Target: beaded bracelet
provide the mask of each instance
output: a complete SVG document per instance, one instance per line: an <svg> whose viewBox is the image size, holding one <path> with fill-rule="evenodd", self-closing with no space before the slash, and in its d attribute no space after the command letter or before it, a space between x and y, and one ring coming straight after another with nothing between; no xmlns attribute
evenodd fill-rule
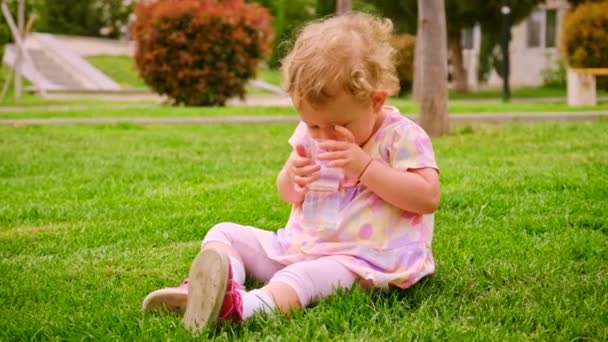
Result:
<svg viewBox="0 0 608 342"><path fill-rule="evenodd" d="M357 178L357 181L358 183L365 172L374 160L375 159L371 158L371 156L369 161L363 169L360 174Z"/></svg>

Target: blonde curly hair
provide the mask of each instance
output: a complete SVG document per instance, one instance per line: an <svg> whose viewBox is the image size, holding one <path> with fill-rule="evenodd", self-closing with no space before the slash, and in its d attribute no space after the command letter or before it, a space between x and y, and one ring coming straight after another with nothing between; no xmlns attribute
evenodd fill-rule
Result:
<svg viewBox="0 0 608 342"><path fill-rule="evenodd" d="M324 104L342 91L349 93L362 102L368 102L374 90L385 90L391 96L399 91L399 83L394 64L394 50L389 42L392 35L393 26L391 20L378 18L362 13L353 13L345 15L335 16L312 22L305 26L296 39L290 52L282 61L283 88L294 98L299 100L303 99L312 104Z"/></svg>

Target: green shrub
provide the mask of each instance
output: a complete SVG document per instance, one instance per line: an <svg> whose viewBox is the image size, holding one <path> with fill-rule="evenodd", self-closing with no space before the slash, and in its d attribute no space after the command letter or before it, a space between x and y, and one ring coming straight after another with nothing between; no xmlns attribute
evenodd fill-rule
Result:
<svg viewBox="0 0 608 342"><path fill-rule="evenodd" d="M9 43L11 39L11 36L10 31L8 25L1 21L0 26L0 61L3 57L4 49L5 45Z"/></svg>
<svg viewBox="0 0 608 342"><path fill-rule="evenodd" d="M278 68L281 59L287 54L289 45L284 43L291 41L294 37L294 33L305 23L315 18L314 8L315 4L314 0L249 0L249 2L254 2L268 8L273 18L273 22L274 38L271 56L268 61L268 65L272 68Z"/></svg>
<svg viewBox="0 0 608 342"><path fill-rule="evenodd" d="M3 14L0 14L0 61L3 57L4 49L5 45L13 41L11 32L8 24ZM41 10L44 6L44 0L25 0L25 9L26 11L25 15L26 21L34 14L39 14ZM7 4L10 11L13 19L16 23L17 19L17 15L18 1L8 1ZM31 31L35 31L37 27L38 21L34 21L34 25Z"/></svg>
<svg viewBox="0 0 608 342"><path fill-rule="evenodd" d="M94 10L95 0L46 0L42 12L40 27L44 32L73 35L94 36L99 35L99 31L102 26L100 15Z"/></svg>
<svg viewBox="0 0 608 342"><path fill-rule="evenodd" d="M566 88L567 84L566 75L566 70L564 65L562 61L559 60L557 68L548 68L544 69L541 73L543 78L543 86L550 88L562 88L560 89Z"/></svg>
<svg viewBox="0 0 608 342"><path fill-rule="evenodd" d="M396 49L396 67L400 83L400 90L399 94L400 96L410 92L413 83L414 71L414 59L416 38L412 35L406 34L401 34L399 35L395 35L391 41L391 45Z"/></svg>
<svg viewBox="0 0 608 342"><path fill-rule="evenodd" d="M27 22L30 18L34 14L39 17L45 6L45 0L25 0L25 18ZM6 44L12 42L12 35L8 24L3 14L0 14L0 47L2 47ZM17 25L17 15L18 1L8 1L7 4L10 11L13 19ZM35 20L33 24L34 24L30 31L37 31L40 25L40 20Z"/></svg>
<svg viewBox="0 0 608 342"><path fill-rule="evenodd" d="M36 27L43 31L53 33L72 35L95 36L100 36L112 38L116 38L127 32L120 32L126 29L128 22L129 16L133 11L134 5L134 1L117 0L44 0L44 5L38 5L41 16L40 22ZM36 0L38 2L43 0Z"/></svg>
<svg viewBox="0 0 608 342"><path fill-rule="evenodd" d="M562 31L561 38L563 53L567 62L571 67L580 68L608 67L608 2L591 2L582 4L572 11L566 14Z"/></svg>
<svg viewBox="0 0 608 342"><path fill-rule="evenodd" d="M135 4L135 1L131 0L127 1L123 0L97 0L94 7L95 11L95 15L100 16L102 25L105 32L100 31L100 35L109 38L119 38L124 36L128 36L129 17L133 12Z"/></svg>
<svg viewBox="0 0 608 342"><path fill-rule="evenodd" d="M137 43L135 58L137 68L143 80L154 90L173 99L176 104L197 105L224 105L229 98L236 96L244 96L246 81L255 75L256 69L260 63L271 51L270 44L272 40L271 17L266 9L256 4L247 4L240 0L227 0L220 2L209 0L165 0L152 3L140 3L136 8L136 20L133 33Z"/></svg>

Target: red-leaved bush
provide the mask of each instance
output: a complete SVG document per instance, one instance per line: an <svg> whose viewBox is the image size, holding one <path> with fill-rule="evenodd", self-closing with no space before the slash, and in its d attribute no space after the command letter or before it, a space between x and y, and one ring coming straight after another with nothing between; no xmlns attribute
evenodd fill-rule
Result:
<svg viewBox="0 0 608 342"><path fill-rule="evenodd" d="M236 96L244 97L246 81L254 76L259 63L271 52L272 32L270 14L266 9L256 4L249 4L241 0L162 0L151 3L141 2L135 10L137 20L132 31L137 42L135 57L136 67L144 81L157 93L169 96L176 104L197 105L224 105L229 98Z"/></svg>
<svg viewBox="0 0 608 342"><path fill-rule="evenodd" d="M602 2L591 2L580 5L566 14L562 28L561 37L562 49L566 60L569 66L576 68L603 68L608 67L608 2L604 1Z"/></svg>

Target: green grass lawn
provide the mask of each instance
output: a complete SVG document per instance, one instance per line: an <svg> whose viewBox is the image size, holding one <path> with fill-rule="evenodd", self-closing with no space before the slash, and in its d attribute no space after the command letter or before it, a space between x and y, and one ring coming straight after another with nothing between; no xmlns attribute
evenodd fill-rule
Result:
<svg viewBox="0 0 608 342"><path fill-rule="evenodd" d="M511 94L512 98L516 99L521 98L533 98L556 97L567 97L566 88L536 87L520 87L512 89ZM502 88L494 88L492 89L483 89L463 94L450 90L449 95L450 99L502 99Z"/></svg>
<svg viewBox="0 0 608 342"><path fill-rule="evenodd" d="M290 208L279 200L273 179L290 150L286 142L294 125L241 125L145 126L125 125L0 127L0 325L0 340L56 339L61 340L180 340L189 338L177 316L161 314L145 315L140 311L142 298L151 290L181 283L206 231L217 222L233 221L274 230L284 225ZM243 324L222 326L203 336L220 340L409 340L584 340L605 341L608 337L608 149L608 120L588 123L478 126L455 127L455 134L433 140L442 173L442 204L436 216L434 249L437 265L436 274L407 290L367 293L360 290L342 292L295 316L259 316Z"/></svg>
<svg viewBox="0 0 608 342"><path fill-rule="evenodd" d="M288 109L279 109L275 108L256 110L238 110L219 108L207 110L193 109L183 110L160 106L142 112L131 110L123 111L107 110L107 105L124 104L133 104L133 102L86 99L44 99L32 94L26 93L21 101L15 102L11 91L1 106L21 106L30 107L74 105L81 106L90 106L91 110L69 112L71 113L58 112L53 109L45 110L34 108L27 113L9 114L0 113L0 118L27 117L61 117L68 116L79 117L102 116L145 116L156 117L161 116L200 115L213 115L222 116L233 115L235 111L242 115L255 115L259 114L270 115L278 114L283 115L291 115L295 111ZM564 100L556 102L545 102L541 100L534 102L532 98L565 97L565 89L548 88L544 87L532 88L513 88L513 103L500 103L500 89L487 89L465 94L457 94L450 91L450 113L490 113L523 112L570 111L585 111L608 110L608 103L604 101L597 106L585 107L568 107ZM87 58L91 63L123 86L136 89L143 89L148 88L139 77L134 67L132 58L127 56L116 56L100 55ZM256 76L259 79L275 85L280 85L280 71L261 67ZM409 97L391 99L390 103L396 105L404 112L412 113L417 111L417 107ZM250 95L270 94L264 90L247 86L245 91ZM0 79L6 77L7 70L5 66L0 73ZM152 101L138 102L147 106L157 104ZM606 95L606 92L599 91L598 95ZM527 100L524 102L516 102L519 100Z"/></svg>
<svg viewBox="0 0 608 342"><path fill-rule="evenodd" d="M144 89L148 88L144 81L140 78L135 67L133 58L128 56L97 55L88 57L87 60L100 70L122 86L130 88L140 89ZM261 69L258 73L257 77L262 80L277 85L279 84L279 72L275 70ZM245 91L249 94L268 94L268 92L264 90L248 86L247 86Z"/></svg>
<svg viewBox="0 0 608 342"><path fill-rule="evenodd" d="M515 87L511 89L511 95L513 100L517 100L535 98L566 98L567 94L567 90L566 87L561 88L540 86L541 87ZM449 97L452 100L500 100L502 97L502 88L488 88L469 92L463 94L450 90ZM257 76L260 79L275 85L279 85L281 76L279 70L273 69L261 69ZM598 88L598 96L604 96L608 95L608 91Z"/></svg>
<svg viewBox="0 0 608 342"><path fill-rule="evenodd" d="M139 77L135 68L135 64L133 58L126 56L97 55L99 56L90 56L86 59L97 68L114 80L117 83L124 87L140 89L145 89L147 87L143 80Z"/></svg>
<svg viewBox="0 0 608 342"><path fill-rule="evenodd" d="M568 112L591 111L604 111L608 110L608 103L601 103L595 106L570 107L565 103L526 102L515 102L503 103L499 101L484 102L474 101L463 101L453 100L449 102L449 112L454 114L461 113L483 113L490 114L494 113L543 112Z"/></svg>
<svg viewBox="0 0 608 342"><path fill-rule="evenodd" d="M16 101L11 93L10 97L7 97L4 101L0 103L0 108L24 108L35 112L40 110L44 107L54 107L44 111L52 111L56 110L56 107L80 107L104 109L116 106L123 106L127 105L137 107L149 105L158 104L158 102L153 100L147 101L136 101L138 102L122 100L102 100L88 97L76 98L43 98L35 94L28 93L24 93L20 101Z"/></svg>
<svg viewBox="0 0 608 342"><path fill-rule="evenodd" d="M511 93L512 99L547 98L560 97L565 98L567 95L567 91L566 87L561 88L557 87L549 87L542 86L538 87L515 87L511 89ZM449 98L452 100L486 100L490 99L500 100L502 97L502 88L499 87L495 88L486 88L462 94L451 90L449 92ZM278 85L280 84L280 71L275 69L264 69L259 73L258 77L270 83ZM608 95L608 91L598 88L598 95L603 96Z"/></svg>
<svg viewBox="0 0 608 342"><path fill-rule="evenodd" d="M565 99L567 96L567 88L543 87L517 87L512 89L511 95L514 100L520 99L561 97ZM450 99L457 100L472 100L495 99L502 99L502 88L493 88L491 89L484 89L462 94L450 91L449 95ZM604 96L608 95L608 91L598 88L597 96Z"/></svg>
<svg viewBox="0 0 608 342"><path fill-rule="evenodd" d="M88 108L68 111L58 111L53 108L44 109L39 107L31 108L26 111L10 112L0 112L0 119L39 118L68 118L105 117L178 117L211 116L217 117L241 115L246 116L271 115L296 115L295 109L291 107L279 106L238 106L216 107L194 107L172 106L149 103L138 106L134 103L132 108L115 108L102 103L91 104ZM585 107L570 107L565 104L545 103L512 103L490 102L460 101L452 101L449 105L449 114L473 113L495 114L506 113L564 112L578 112L583 111L587 112L608 111L608 103ZM414 114L418 112L417 105L411 101L406 99L395 98L389 100L388 104L396 106L405 114Z"/></svg>
<svg viewBox="0 0 608 342"><path fill-rule="evenodd" d="M281 74L279 70L273 69L263 68L261 69L260 69L257 75L257 78L261 80L275 85L280 86L281 80Z"/></svg>
<svg viewBox="0 0 608 342"><path fill-rule="evenodd" d="M133 104L133 102L119 101L100 101L99 99L87 98L67 98L63 99L59 98L44 98L25 89L20 100L16 101L14 97L14 88L12 84L6 96L2 102L0 102L0 107L29 107L52 106L85 106L96 107L112 105ZM0 69L0 83L4 82L8 76L9 70L7 66L3 65ZM118 61L120 66L119 70L124 69L127 64L123 61ZM24 79L24 87L27 88L31 86L30 82ZM143 101L138 104L155 103L151 101Z"/></svg>
<svg viewBox="0 0 608 342"><path fill-rule="evenodd" d="M132 58L128 56L118 56L101 55L97 56L91 56L87 58L91 63L123 86L133 88L147 88L146 84L141 80L134 68L134 63ZM519 99L538 98L557 97L566 98L566 88L536 87L517 87L512 89L512 98L515 100ZM484 89L463 94L450 91L449 97L453 100L476 100L501 99L502 94L502 90L498 88ZM257 78L266 82L276 85L280 85L280 70L263 68L258 71ZM262 94L267 93L266 91L247 86L247 94ZM606 95L607 93L602 90L598 90L598 95Z"/></svg>

